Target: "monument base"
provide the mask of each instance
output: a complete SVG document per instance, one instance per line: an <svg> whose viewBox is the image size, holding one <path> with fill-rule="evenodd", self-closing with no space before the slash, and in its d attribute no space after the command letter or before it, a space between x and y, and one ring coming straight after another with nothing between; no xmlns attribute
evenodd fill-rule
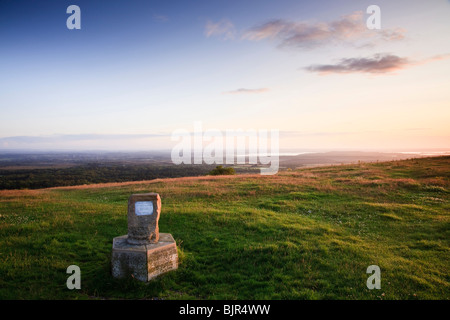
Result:
<svg viewBox="0 0 450 320"><path fill-rule="evenodd" d="M134 245L127 242L128 235L117 237L113 239L112 258L112 275L116 278L126 278L131 276L138 280L146 282L164 273L178 268L178 257L176 243L171 234L161 232L158 243L142 245Z"/></svg>

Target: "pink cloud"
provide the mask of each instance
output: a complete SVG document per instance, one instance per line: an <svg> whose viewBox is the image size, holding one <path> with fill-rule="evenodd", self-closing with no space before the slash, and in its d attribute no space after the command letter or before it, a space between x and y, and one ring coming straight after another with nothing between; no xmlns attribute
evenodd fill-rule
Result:
<svg viewBox="0 0 450 320"><path fill-rule="evenodd" d="M360 42L362 46L367 46L379 41L395 41L402 40L406 31L400 28L395 29L369 30L366 26L365 17L363 11L359 11L344 16L337 20L329 22L310 22L306 21L292 22L279 19L270 21L245 32L242 38L253 41L258 41L266 39L274 39L278 41L280 47L293 47L310 48L328 44L336 44Z"/></svg>

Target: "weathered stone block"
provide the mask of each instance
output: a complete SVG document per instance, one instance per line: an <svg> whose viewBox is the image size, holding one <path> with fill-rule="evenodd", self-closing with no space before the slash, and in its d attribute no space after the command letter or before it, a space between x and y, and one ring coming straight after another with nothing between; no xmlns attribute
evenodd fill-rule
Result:
<svg viewBox="0 0 450 320"><path fill-rule="evenodd" d="M112 259L112 275L117 278L125 278L131 276L141 281L148 281L164 273L178 268L178 257L176 243L171 234L160 233L159 243L154 243L142 245L135 245L128 243L128 235L114 238L113 242Z"/></svg>
<svg viewBox="0 0 450 320"><path fill-rule="evenodd" d="M125 278L131 276L141 281L147 281L147 277L148 273L147 268L147 250L146 245L132 245L127 242L128 235L113 238L112 261L112 275L116 278Z"/></svg>

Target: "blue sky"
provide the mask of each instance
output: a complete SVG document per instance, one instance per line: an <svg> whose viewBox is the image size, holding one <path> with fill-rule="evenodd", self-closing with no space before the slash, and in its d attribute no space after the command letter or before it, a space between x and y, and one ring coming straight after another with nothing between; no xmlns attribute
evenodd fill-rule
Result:
<svg viewBox="0 0 450 320"><path fill-rule="evenodd" d="M281 148L346 148L405 149L429 147L449 148L450 92L450 40L450 2L445 0L419 1L289 1L282 0L228 1L43 1L1 0L0 8L0 149L29 148L62 149L154 149L170 147L170 133L179 128L192 130L194 121L202 121L204 129L279 129L282 133ZM382 30L369 30L365 27L366 7L376 3L381 9ZM81 30L68 30L66 7L76 3L81 9Z"/></svg>

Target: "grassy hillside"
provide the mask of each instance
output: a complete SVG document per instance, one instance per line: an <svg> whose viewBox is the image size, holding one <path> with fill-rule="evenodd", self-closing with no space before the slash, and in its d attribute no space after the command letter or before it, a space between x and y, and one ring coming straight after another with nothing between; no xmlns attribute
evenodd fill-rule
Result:
<svg viewBox="0 0 450 320"><path fill-rule="evenodd" d="M450 295L449 249L450 233L449 199L450 181L450 156L380 163L323 167L284 172L274 176L249 175L169 179L141 182L34 190L0 191L0 299L77 299L94 298L233 299L448 299ZM110 259L112 238L127 233L127 201L130 193L157 192L163 197L159 231L172 233L178 244L180 266L177 271L169 273L146 285L132 280L115 280L110 275ZM81 290L67 290L66 285L66 268L73 263L81 267ZM381 269L381 290L367 290L368 265L378 265Z"/></svg>

